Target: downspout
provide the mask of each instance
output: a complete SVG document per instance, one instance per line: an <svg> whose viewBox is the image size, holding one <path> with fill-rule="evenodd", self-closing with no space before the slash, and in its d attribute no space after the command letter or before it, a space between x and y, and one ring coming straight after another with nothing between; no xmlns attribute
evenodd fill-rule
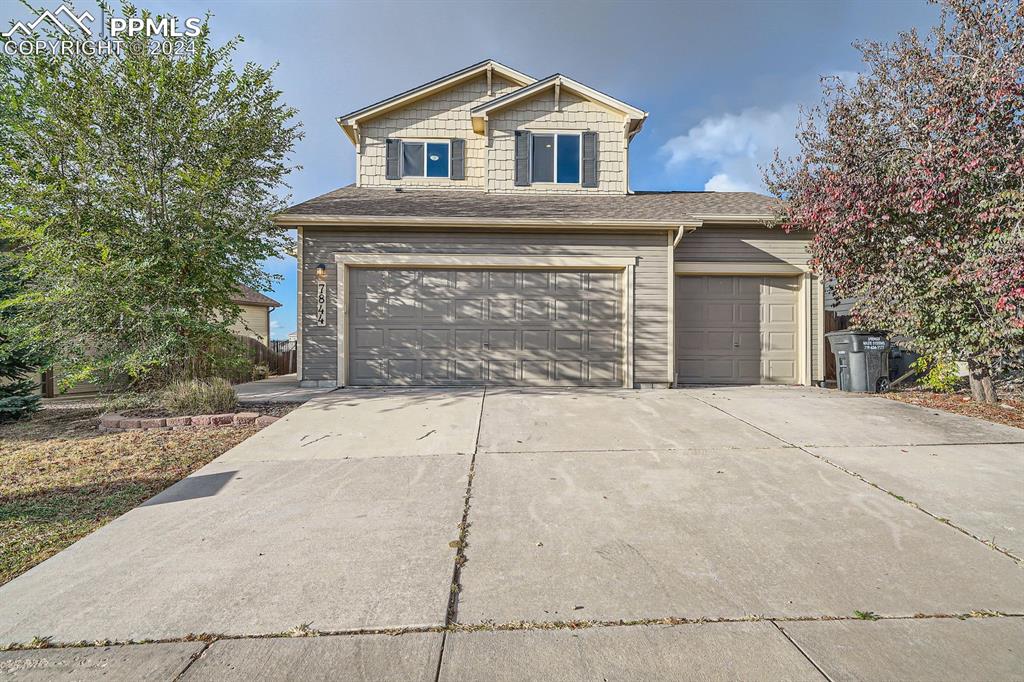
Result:
<svg viewBox="0 0 1024 682"><path fill-rule="evenodd" d="M685 233L693 233L703 223L686 223L680 225L673 242L673 250L677 248Z"/></svg>

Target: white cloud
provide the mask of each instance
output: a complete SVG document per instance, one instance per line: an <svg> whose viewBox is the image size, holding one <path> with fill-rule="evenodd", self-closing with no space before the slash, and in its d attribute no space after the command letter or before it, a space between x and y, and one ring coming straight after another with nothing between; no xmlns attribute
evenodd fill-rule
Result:
<svg viewBox="0 0 1024 682"><path fill-rule="evenodd" d="M271 322L270 326L271 330L279 330L282 328L282 324L279 321L275 320L271 320Z"/></svg>
<svg viewBox="0 0 1024 682"><path fill-rule="evenodd" d="M701 161L712 165L713 176L706 181L704 189L710 191L764 191L759 167L770 163L775 149L779 148L785 156L796 152L795 128L798 117L798 105L787 104L775 109L749 108L737 114L729 113L704 119L685 134L670 139L662 147L662 153L667 155L666 170L673 171L689 161Z"/></svg>
<svg viewBox="0 0 1024 682"><path fill-rule="evenodd" d="M794 101L771 109L759 107L745 109L738 113L726 113L704 119L684 134L669 139L661 148L661 152L666 158L665 166L667 171L675 171L688 162L697 161L710 165L712 176L706 180L704 189L710 191L765 191L760 168L770 164L776 147L784 156L793 156L798 150L795 137L800 105ZM808 104L817 103L822 90L818 79L808 82L802 90L807 93L799 99ZM828 75L841 79L848 86L855 85L857 73L852 71L835 71Z"/></svg>

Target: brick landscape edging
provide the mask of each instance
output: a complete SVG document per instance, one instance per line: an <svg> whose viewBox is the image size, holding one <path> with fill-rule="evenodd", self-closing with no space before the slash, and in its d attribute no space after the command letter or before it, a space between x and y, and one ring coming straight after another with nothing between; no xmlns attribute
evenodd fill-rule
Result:
<svg viewBox="0 0 1024 682"><path fill-rule="evenodd" d="M98 429L102 432L117 432L131 430L172 429L200 427L255 425L261 429L277 421L279 417L268 415L261 415L255 412L240 412L236 413L208 414L204 415L159 418L133 418L114 413L101 416Z"/></svg>

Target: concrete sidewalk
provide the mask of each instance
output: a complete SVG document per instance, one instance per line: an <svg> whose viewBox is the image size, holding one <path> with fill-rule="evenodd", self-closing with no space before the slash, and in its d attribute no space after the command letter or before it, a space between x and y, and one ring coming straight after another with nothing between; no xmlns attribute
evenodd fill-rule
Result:
<svg viewBox="0 0 1024 682"><path fill-rule="evenodd" d="M234 388L240 402L252 402L261 403L270 402L303 403L314 397L336 390L331 388L300 387L296 374L288 374L235 385Z"/></svg>
<svg viewBox="0 0 1024 682"><path fill-rule="evenodd" d="M709 388L670 391L350 390L322 394L173 487L0 589L0 642L26 643L49 636L51 643L168 639L170 643L0 653L0 677L28 678L68 671L85 679L103 674L142 679L330 679L345 669L352 679L594 679L678 679L681 675L716 679L1024 679L1024 588L1021 549L1024 431L884 400L803 388Z"/></svg>

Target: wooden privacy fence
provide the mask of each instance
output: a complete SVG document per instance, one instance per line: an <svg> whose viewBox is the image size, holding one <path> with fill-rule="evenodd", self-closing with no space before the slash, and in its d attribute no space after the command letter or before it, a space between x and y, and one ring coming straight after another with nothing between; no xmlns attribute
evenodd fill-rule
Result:
<svg viewBox="0 0 1024 682"><path fill-rule="evenodd" d="M236 336L237 340L242 344L247 358L253 366L266 366L270 376L289 374L296 372L297 355L293 342L288 341L272 340L269 346L254 337Z"/></svg>

